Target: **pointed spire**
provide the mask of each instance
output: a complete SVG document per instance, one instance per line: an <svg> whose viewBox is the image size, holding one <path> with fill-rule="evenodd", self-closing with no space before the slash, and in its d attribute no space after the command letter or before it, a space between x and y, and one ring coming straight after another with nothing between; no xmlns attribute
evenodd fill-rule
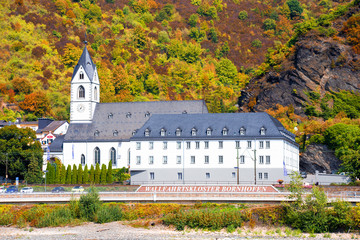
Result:
<svg viewBox="0 0 360 240"><path fill-rule="evenodd" d="M86 39L87 38L86 31L85 32L85 38L84 43L86 48L87 43L88 43Z"/></svg>

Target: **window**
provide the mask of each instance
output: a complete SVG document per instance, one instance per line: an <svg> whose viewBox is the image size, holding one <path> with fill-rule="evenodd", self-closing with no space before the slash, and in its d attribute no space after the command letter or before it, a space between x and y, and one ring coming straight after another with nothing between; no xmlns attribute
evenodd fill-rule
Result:
<svg viewBox="0 0 360 240"><path fill-rule="evenodd" d="M187 146L186 148L189 149L191 148L191 142L186 142Z"/></svg>
<svg viewBox="0 0 360 240"><path fill-rule="evenodd" d="M234 172L232 172L232 178L236 178L236 173Z"/></svg>
<svg viewBox="0 0 360 240"><path fill-rule="evenodd" d="M144 135L146 136L144 137L149 137L150 135L150 130L148 129L146 129Z"/></svg>
<svg viewBox="0 0 360 240"><path fill-rule="evenodd" d="M110 150L110 159L111 161L113 166L116 166L117 162L116 161L116 152L115 148L112 147Z"/></svg>
<svg viewBox="0 0 360 240"><path fill-rule="evenodd" d="M181 134L182 130L179 128L177 128L176 131L176 136L181 136Z"/></svg>
<svg viewBox="0 0 360 240"><path fill-rule="evenodd" d="M141 156L136 156L136 165L140 165L141 163Z"/></svg>
<svg viewBox="0 0 360 240"><path fill-rule="evenodd" d="M129 111L126 115L126 118L131 118L132 115Z"/></svg>
<svg viewBox="0 0 360 240"><path fill-rule="evenodd" d="M222 149L223 147L223 141L219 141L218 144L219 142L219 149Z"/></svg>
<svg viewBox="0 0 360 240"><path fill-rule="evenodd" d="M240 149L240 141L236 141L236 149Z"/></svg>
<svg viewBox="0 0 360 240"><path fill-rule="evenodd" d="M270 141L266 141L266 148L269 149L270 147Z"/></svg>
<svg viewBox="0 0 360 240"><path fill-rule="evenodd" d="M263 174L262 173L258 173L258 177L260 181L261 180L263 176Z"/></svg>
<svg viewBox="0 0 360 240"><path fill-rule="evenodd" d="M149 142L149 149L152 150L154 146L154 143L153 142Z"/></svg>
<svg viewBox="0 0 360 240"><path fill-rule="evenodd" d="M162 136L166 136L166 131L163 127L160 132L161 137Z"/></svg>
<svg viewBox="0 0 360 240"><path fill-rule="evenodd" d="M243 127L241 127L240 130L240 135L245 135L246 133L246 129Z"/></svg>
<svg viewBox="0 0 360 240"><path fill-rule="evenodd" d="M259 164L264 164L264 156L259 156Z"/></svg>
<svg viewBox="0 0 360 240"><path fill-rule="evenodd" d="M261 127L260 131L260 135L265 135L266 129L263 127Z"/></svg>
<svg viewBox="0 0 360 240"><path fill-rule="evenodd" d="M265 142L261 141L259 143L259 148L262 149L264 148L264 143Z"/></svg>
<svg viewBox="0 0 360 240"><path fill-rule="evenodd" d="M242 155L240 157L240 164L245 164L245 157L246 156Z"/></svg>
<svg viewBox="0 0 360 240"><path fill-rule="evenodd" d="M154 180L155 179L155 175L154 172L150 172L150 180Z"/></svg>
<svg viewBox="0 0 360 240"><path fill-rule="evenodd" d="M141 150L141 142L136 142L136 150Z"/></svg>
<svg viewBox="0 0 360 240"><path fill-rule="evenodd" d="M163 149L166 150L167 148L167 142L163 142Z"/></svg>
<svg viewBox="0 0 360 240"><path fill-rule="evenodd" d="M197 129L196 128L192 128L191 133L192 136L196 136L197 134Z"/></svg>
<svg viewBox="0 0 360 240"><path fill-rule="evenodd" d="M191 156L191 164L195 164L195 156Z"/></svg>
<svg viewBox="0 0 360 240"><path fill-rule="evenodd" d="M223 164L223 156L219 156L219 164Z"/></svg>
<svg viewBox="0 0 360 240"><path fill-rule="evenodd" d="M211 136L212 132L212 129L211 128L207 128L206 133L207 136Z"/></svg>
<svg viewBox="0 0 360 240"><path fill-rule="evenodd" d="M81 165L85 166L84 165L86 164L85 160L85 156L83 153L81 156Z"/></svg>
<svg viewBox="0 0 360 240"><path fill-rule="evenodd" d="M137 132L137 130L135 130L132 132L132 136L134 136Z"/></svg>
<svg viewBox="0 0 360 240"><path fill-rule="evenodd" d="M264 173L264 179L268 179L268 173Z"/></svg>
<svg viewBox="0 0 360 240"><path fill-rule="evenodd" d="M80 72L79 77L80 79L84 79L84 73L82 72Z"/></svg>
<svg viewBox="0 0 360 240"><path fill-rule="evenodd" d="M177 156L176 159L176 164L181 164L181 156Z"/></svg>
<svg viewBox="0 0 360 240"><path fill-rule="evenodd" d="M222 135L224 136L228 135L228 130L225 126L222 131Z"/></svg>
<svg viewBox="0 0 360 240"><path fill-rule="evenodd" d="M205 164L209 164L209 156L205 156L205 161L204 162Z"/></svg>
<svg viewBox="0 0 360 240"><path fill-rule="evenodd" d="M251 144L252 146L251 142L252 141L247 141L247 148L251 148Z"/></svg>
<svg viewBox="0 0 360 240"><path fill-rule="evenodd" d="M94 133L95 138L96 137L100 135L100 133L97 129Z"/></svg>
<svg viewBox="0 0 360 240"><path fill-rule="evenodd" d="M163 156L163 164L167 164L168 163L168 159L167 156Z"/></svg>
<svg viewBox="0 0 360 240"><path fill-rule="evenodd" d="M150 112L148 110L145 114L145 117L150 117Z"/></svg>
<svg viewBox="0 0 360 240"><path fill-rule="evenodd" d="M113 119L113 113L109 113L108 115L108 119Z"/></svg>
<svg viewBox="0 0 360 240"><path fill-rule="evenodd" d="M118 131L116 130L113 131L113 136L118 136Z"/></svg>
<svg viewBox="0 0 360 240"><path fill-rule="evenodd" d="M178 174L178 180L182 180L182 172L178 172L177 176Z"/></svg>
<svg viewBox="0 0 360 240"><path fill-rule="evenodd" d="M155 164L154 163L154 157L153 156L149 156L149 165Z"/></svg>
<svg viewBox="0 0 360 240"><path fill-rule="evenodd" d="M181 149L181 142L177 142L177 147L175 148L180 149Z"/></svg>
<svg viewBox="0 0 360 240"><path fill-rule="evenodd" d="M204 148L207 149L209 148L209 143L210 142L206 141L204 142L205 146Z"/></svg>
<svg viewBox="0 0 360 240"><path fill-rule="evenodd" d="M199 143L198 141L194 143L196 144L195 147L197 149L201 148L200 147L200 142Z"/></svg>
<svg viewBox="0 0 360 240"><path fill-rule="evenodd" d="M206 179L210 179L210 173L206 173Z"/></svg>
<svg viewBox="0 0 360 240"><path fill-rule="evenodd" d="M98 164L100 165L100 150L97 146L94 150L94 157L95 165Z"/></svg>
<svg viewBox="0 0 360 240"><path fill-rule="evenodd" d="M271 163L270 160L270 156L266 156L266 164L270 164Z"/></svg>
<svg viewBox="0 0 360 240"><path fill-rule="evenodd" d="M95 85L94 92L94 100L97 100L98 97L97 92L97 88Z"/></svg>

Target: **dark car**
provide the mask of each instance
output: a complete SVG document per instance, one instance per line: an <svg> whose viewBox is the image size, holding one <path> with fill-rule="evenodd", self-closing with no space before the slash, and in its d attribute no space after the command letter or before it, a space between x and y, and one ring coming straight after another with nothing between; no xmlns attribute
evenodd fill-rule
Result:
<svg viewBox="0 0 360 240"><path fill-rule="evenodd" d="M62 187L55 187L54 190L53 188L51 192L55 193L64 192L65 192L64 188Z"/></svg>
<svg viewBox="0 0 360 240"><path fill-rule="evenodd" d="M6 190L5 194L6 193L14 193L18 192L18 188L15 186L9 186Z"/></svg>

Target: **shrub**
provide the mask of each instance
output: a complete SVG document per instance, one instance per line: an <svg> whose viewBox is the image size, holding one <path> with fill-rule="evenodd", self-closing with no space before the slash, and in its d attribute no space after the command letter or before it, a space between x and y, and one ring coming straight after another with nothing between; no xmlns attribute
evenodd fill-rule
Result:
<svg viewBox="0 0 360 240"><path fill-rule="evenodd" d="M260 48L262 47L262 42L258 39L256 39L252 41L251 44L253 47Z"/></svg>
<svg viewBox="0 0 360 240"><path fill-rule="evenodd" d="M4 212L1 214L0 215L0 225L3 226L9 225L13 224L14 218L15 217L9 210L8 212Z"/></svg>
<svg viewBox="0 0 360 240"><path fill-rule="evenodd" d="M51 227L59 226L63 226L67 225L75 220L72 215L71 210L67 207L57 207L52 211L50 212L45 214L44 216L40 218L38 222L35 226L38 227L46 227L53 226Z"/></svg>
<svg viewBox="0 0 360 240"><path fill-rule="evenodd" d="M104 205L102 206L101 206L97 213L96 220L97 223L105 223L115 221L121 221L123 216L122 209L116 205L112 205L108 206Z"/></svg>
<svg viewBox="0 0 360 240"><path fill-rule="evenodd" d="M79 207L80 217L89 221L94 221L95 216L101 205L99 194L96 192L94 187L90 187L90 192L84 195L81 195L79 202Z"/></svg>

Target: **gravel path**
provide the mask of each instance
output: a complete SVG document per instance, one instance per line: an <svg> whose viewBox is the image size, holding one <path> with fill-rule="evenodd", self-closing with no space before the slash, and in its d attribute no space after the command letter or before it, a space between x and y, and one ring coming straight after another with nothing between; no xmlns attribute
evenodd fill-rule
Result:
<svg viewBox="0 0 360 240"><path fill-rule="evenodd" d="M359 239L360 237L358 234L334 234L328 235L320 234L315 237L311 237L307 234L303 234L299 237L285 237L285 232L282 237L273 232L269 234L269 229L262 228L248 229L242 228L241 232L229 233L222 231L218 232L198 231L193 230L189 231L175 231L169 228L159 225L147 229L143 228L134 228L128 225L125 225L120 222L113 222L111 223L101 224L87 223L79 226L69 227L39 228L27 228L5 227L0 227L0 239L5 240L21 239L40 240L66 240L70 239L83 240L111 239L148 240L160 240L164 239L177 240L189 240L191 239L198 240L202 239L209 240L251 239L325 239Z"/></svg>

